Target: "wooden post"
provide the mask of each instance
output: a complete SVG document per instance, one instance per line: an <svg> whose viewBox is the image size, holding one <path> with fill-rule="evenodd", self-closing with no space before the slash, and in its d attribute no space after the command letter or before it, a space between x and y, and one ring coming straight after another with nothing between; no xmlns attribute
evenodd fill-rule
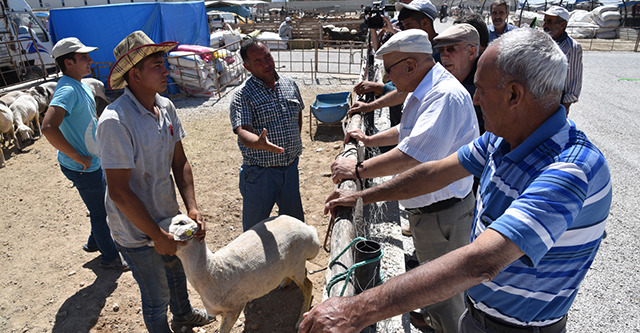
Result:
<svg viewBox="0 0 640 333"><path fill-rule="evenodd" d="M356 236L356 228L353 219L353 208L349 207L341 207L337 209L335 221L331 235L331 246L330 261L334 260L340 252L348 246ZM345 252L327 272L325 279L325 288L332 277L349 269L354 263L354 252L350 249ZM326 297L339 296L345 283L348 284L342 296L354 296L355 290L352 281L346 281L342 280L334 284L331 290L326 291ZM343 157L357 161L358 157L356 141L352 139L344 146ZM351 117L348 125L347 130L353 130L362 126L362 118L360 114L356 114ZM345 189L354 191L359 190L359 186L355 180L344 180L339 186L340 189Z"/></svg>

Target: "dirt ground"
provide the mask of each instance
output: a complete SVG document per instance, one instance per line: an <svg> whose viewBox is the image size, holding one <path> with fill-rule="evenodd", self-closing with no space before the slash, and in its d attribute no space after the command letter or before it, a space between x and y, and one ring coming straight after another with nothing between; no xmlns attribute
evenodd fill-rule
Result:
<svg viewBox="0 0 640 333"><path fill-rule="evenodd" d="M0 268L0 332L72 332L146 332L142 316L139 290L130 272L105 271L99 268L99 253L85 253L81 249L90 231L88 213L76 190L60 171L55 150L45 138L40 138L20 152L13 148L5 150L6 166L0 169L2 196L0 203ZM206 244L213 251L225 246L242 232L241 217L242 199L238 189L238 169L242 160L227 114L228 102L223 98L205 111L190 115L184 110L179 111L188 134L183 143L194 172L196 197L207 226ZM329 218L322 214L323 202L334 186L328 177L329 165L341 148L342 132L340 126L313 125L314 141L310 140L308 106L312 104L316 94L349 90L357 82L350 79L339 83L311 84L300 86L306 106L302 134L304 149L300 161L300 182L306 222L318 229L320 241L324 240ZM274 290L269 294L248 304L232 332L293 332L302 301L301 291L293 284L286 288ZM314 284L313 306L321 301L324 275L323 271L309 276ZM319 270L327 265L328 253L321 249L320 254L306 265L308 270ZM189 286L192 305L203 308L199 295ZM217 321L195 332L214 332L221 320ZM190 104L211 103L204 98L188 100Z"/></svg>

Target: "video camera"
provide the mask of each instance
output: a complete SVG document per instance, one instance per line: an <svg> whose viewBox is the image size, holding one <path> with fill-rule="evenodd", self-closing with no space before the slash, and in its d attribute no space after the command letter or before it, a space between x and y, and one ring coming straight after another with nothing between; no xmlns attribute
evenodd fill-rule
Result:
<svg viewBox="0 0 640 333"><path fill-rule="evenodd" d="M385 5L383 6L381 1L376 1L378 2L373 2L372 6L366 6L364 9L365 18L364 21L368 28L373 29L379 29L383 27L385 23L382 15L386 12L392 12L396 11L395 6L393 5Z"/></svg>

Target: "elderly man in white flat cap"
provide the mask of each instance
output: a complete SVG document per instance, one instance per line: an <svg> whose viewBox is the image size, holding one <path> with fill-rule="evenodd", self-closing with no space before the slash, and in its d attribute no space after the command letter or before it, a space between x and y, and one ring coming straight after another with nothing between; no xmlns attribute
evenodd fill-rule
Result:
<svg viewBox="0 0 640 333"><path fill-rule="evenodd" d="M372 178L398 174L424 162L444 158L479 136L478 127L471 96L453 75L433 60L431 44L427 33L420 29L412 29L397 33L377 51L376 57L383 59L386 71L400 92L411 93L406 101L400 125L368 137L360 129L348 132L345 139L353 137L368 146L379 146L398 145L389 151L360 163L339 157L332 165L332 179L336 184L345 179ZM410 225L418 259L422 264L467 244L471 228L474 196L471 192L473 177L465 177L434 193L400 201L409 213ZM449 299L426 308L425 313L412 313L412 321L417 326L430 326L437 332L457 332L457 322L465 307L462 292Z"/></svg>
<svg viewBox="0 0 640 333"><path fill-rule="evenodd" d="M545 15L543 28L554 40L567 57L569 64L566 80L561 102L564 106L568 115L571 104L577 102L581 91L582 85L583 66L582 59L582 49L580 44L566 33L567 26L570 16L569 12L565 8L558 6L553 6L543 13Z"/></svg>
<svg viewBox="0 0 640 333"><path fill-rule="evenodd" d="M181 261L175 254L179 243L173 236L159 227L158 222L181 213L175 190L176 185L181 194L187 215L198 223L201 227L195 236L202 239L205 235L205 225L196 203L192 170L185 154L181 141L186 134L172 102L158 94L166 90L168 72L163 55L176 46L177 42L154 43L143 31L135 31L120 42L113 51L117 61L110 71L108 84L111 89L124 89L123 94L105 109L97 125L97 140L107 180L107 196L106 200L107 220L117 245L128 263L141 292L143 317L148 332L183 332L185 328L207 325L215 319L204 310L192 308L189 300L185 273ZM167 319L167 306L173 314L169 325ZM155 245L148 245L151 239Z"/></svg>

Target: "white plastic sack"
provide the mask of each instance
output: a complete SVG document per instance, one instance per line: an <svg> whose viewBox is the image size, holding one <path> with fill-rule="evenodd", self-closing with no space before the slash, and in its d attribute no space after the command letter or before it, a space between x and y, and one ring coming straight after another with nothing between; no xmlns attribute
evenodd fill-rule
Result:
<svg viewBox="0 0 640 333"><path fill-rule="evenodd" d="M617 36L616 31L612 31L610 32L606 32L600 33L600 32L596 34L596 38L605 39L613 39L617 38Z"/></svg>
<svg viewBox="0 0 640 333"><path fill-rule="evenodd" d="M618 11L618 6L616 5L608 5L606 6L597 7L591 11L594 16L600 16L603 12L612 11Z"/></svg>
<svg viewBox="0 0 640 333"><path fill-rule="evenodd" d="M280 37L277 33L269 32L263 32L256 38L265 44L270 50L280 49L285 51L287 48L287 44L288 38L284 37Z"/></svg>
<svg viewBox="0 0 640 333"><path fill-rule="evenodd" d="M174 65L170 65L170 74L172 74L172 77L176 76L176 81L180 81L179 80L181 76L183 80L198 81L206 79L210 71L203 69L179 68Z"/></svg>
<svg viewBox="0 0 640 333"><path fill-rule="evenodd" d="M606 22L611 21L620 21L621 17L621 14L617 11L608 11L601 13L600 17L602 21Z"/></svg>
<svg viewBox="0 0 640 333"><path fill-rule="evenodd" d="M568 26L578 22L587 23L589 23L592 15L590 12L583 10L576 10L572 12L570 18Z"/></svg>
<svg viewBox="0 0 640 333"><path fill-rule="evenodd" d="M204 67L207 63L198 55L191 52L177 51L173 51L168 53L168 63L181 67L198 68Z"/></svg>
<svg viewBox="0 0 640 333"><path fill-rule="evenodd" d="M242 40L242 36L239 32L233 31L225 31L223 32L223 36L225 43L225 45L229 45ZM233 51L240 49L240 43L235 43L237 44L232 45L227 48L228 50Z"/></svg>

